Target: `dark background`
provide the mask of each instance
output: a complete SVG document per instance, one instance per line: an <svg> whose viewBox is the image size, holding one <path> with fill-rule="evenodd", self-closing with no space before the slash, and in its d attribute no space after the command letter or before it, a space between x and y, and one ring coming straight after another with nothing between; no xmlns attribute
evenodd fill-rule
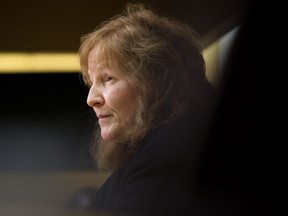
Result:
<svg viewBox="0 0 288 216"><path fill-rule="evenodd" d="M57 51L61 52L66 51L77 51L79 46L80 36L91 31L101 22L121 11L129 0L84 0L80 1L62 0L39 1L39 0L15 0L11 1L1 1L0 4L1 11L0 16L0 27L1 31L0 38L0 51L7 51L46 52ZM150 4L162 14L174 17L182 21L189 23L203 37L216 30L218 31L218 35L214 35L209 41L214 41L219 37L219 33L223 34L234 27L239 24L239 19L245 12L247 7L254 0L179 0L175 1L159 0L142 0Z"/></svg>
<svg viewBox="0 0 288 216"><path fill-rule="evenodd" d="M0 93L1 97L0 118L0 171L28 171L78 169L92 168L93 164L89 152L90 144L92 140L92 130L94 126L95 116L92 109L89 109L86 103L86 99L87 89L81 81L79 74L74 73L63 74L59 73L51 74L0 74Z"/></svg>

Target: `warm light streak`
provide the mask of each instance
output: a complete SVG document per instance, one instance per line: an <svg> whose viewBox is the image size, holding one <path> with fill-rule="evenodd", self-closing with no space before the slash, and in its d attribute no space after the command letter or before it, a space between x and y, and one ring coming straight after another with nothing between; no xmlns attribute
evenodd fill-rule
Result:
<svg viewBox="0 0 288 216"><path fill-rule="evenodd" d="M22 53L10 53L0 52L0 73L21 73L56 72L80 72L79 57L77 53Z"/></svg>

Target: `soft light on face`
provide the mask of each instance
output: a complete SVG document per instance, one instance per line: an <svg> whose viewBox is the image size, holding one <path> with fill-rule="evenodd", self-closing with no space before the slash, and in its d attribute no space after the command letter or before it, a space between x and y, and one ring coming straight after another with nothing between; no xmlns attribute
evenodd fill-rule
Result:
<svg viewBox="0 0 288 216"><path fill-rule="evenodd" d="M131 120L136 114L137 109L136 96L135 92L128 82L121 73L113 69L106 67L100 63L95 60L99 50L96 48L90 53L88 63L88 72L90 84L91 85L88 96L87 101L88 105L93 108L98 118L99 123L101 130L101 137L107 141L112 140L116 138L127 129L130 125Z"/></svg>

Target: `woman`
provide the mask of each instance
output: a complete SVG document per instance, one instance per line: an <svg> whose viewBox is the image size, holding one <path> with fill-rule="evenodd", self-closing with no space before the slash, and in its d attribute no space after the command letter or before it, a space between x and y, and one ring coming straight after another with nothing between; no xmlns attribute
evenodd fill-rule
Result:
<svg viewBox="0 0 288 216"><path fill-rule="evenodd" d="M101 187L98 192L95 202L95 208L104 212L127 213L134 215L183 215L194 211L193 201L197 167L197 163L208 127L213 105L212 101L213 89L205 75L205 64L200 48L197 43L197 35L189 26L171 19L157 15L152 9L140 4L128 4L123 13L115 16L100 25L92 32L83 36L81 45L79 49L82 74L85 81L90 88L87 101L88 105L92 107L97 115L99 126L94 148L95 158L100 169L112 169L113 173Z"/></svg>

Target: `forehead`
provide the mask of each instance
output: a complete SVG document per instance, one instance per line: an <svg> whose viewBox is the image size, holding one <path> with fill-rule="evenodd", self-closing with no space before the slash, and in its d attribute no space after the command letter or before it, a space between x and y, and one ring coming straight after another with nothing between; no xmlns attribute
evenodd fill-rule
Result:
<svg viewBox="0 0 288 216"><path fill-rule="evenodd" d="M114 69L118 68L117 62L114 56L106 49L103 46L97 45L88 53L87 59L88 69L92 64L95 68L95 65L101 66L103 68L114 68Z"/></svg>
<svg viewBox="0 0 288 216"><path fill-rule="evenodd" d="M88 76L92 71L97 70L102 70L109 67L106 61L103 61L103 56L102 58L99 50L99 46L97 46L93 49L92 49L88 55L87 61L88 71Z"/></svg>
<svg viewBox="0 0 288 216"><path fill-rule="evenodd" d="M103 52L98 45L95 48L91 50L88 56L87 62L88 64L88 77L92 73L96 71L101 72L107 72L112 73L115 75L122 76L123 74L123 73L117 65L113 59L108 59L108 58Z"/></svg>
<svg viewBox="0 0 288 216"><path fill-rule="evenodd" d="M87 61L88 65L98 63L96 62L100 62L100 48L99 46L95 46L89 53L87 57Z"/></svg>

